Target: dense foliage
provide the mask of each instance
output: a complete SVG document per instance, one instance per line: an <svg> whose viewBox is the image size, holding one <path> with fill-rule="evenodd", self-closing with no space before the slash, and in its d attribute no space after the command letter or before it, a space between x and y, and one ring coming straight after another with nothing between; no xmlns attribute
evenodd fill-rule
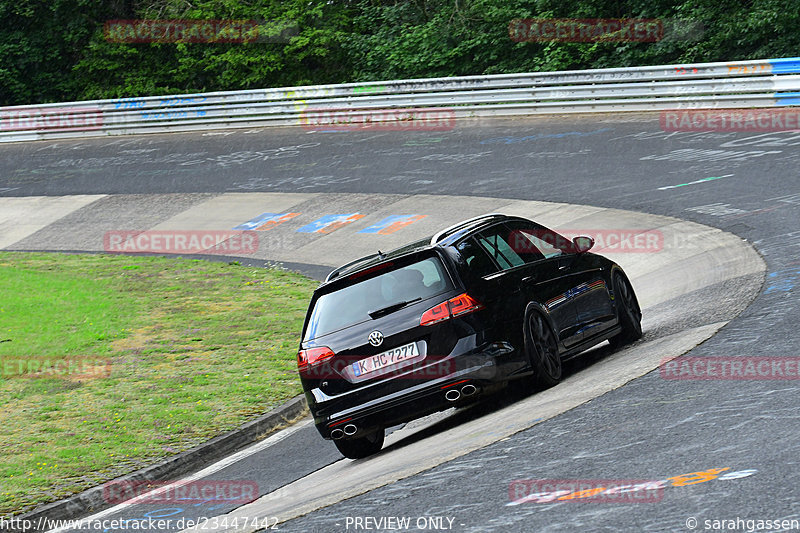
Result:
<svg viewBox="0 0 800 533"><path fill-rule="evenodd" d="M800 47L800 2L773 0L227 0L0 0L0 105L8 105L144 95L154 95L389 79L733 60L796 56ZM655 42L516 42L509 37L509 22L516 18L552 18L643 18L682 21L702 28L701 35ZM297 30L260 42L230 43L126 43L109 40L103 30L105 21L118 19L239 19L269 21L270 27L291 27Z"/></svg>

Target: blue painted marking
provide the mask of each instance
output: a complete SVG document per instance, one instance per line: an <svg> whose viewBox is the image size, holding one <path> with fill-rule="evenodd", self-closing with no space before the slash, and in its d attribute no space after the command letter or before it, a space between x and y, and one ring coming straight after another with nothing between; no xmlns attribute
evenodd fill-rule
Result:
<svg viewBox="0 0 800 533"><path fill-rule="evenodd" d="M260 226L268 222L276 222L282 217L286 214L278 213L264 213L248 221L233 228L235 230L251 230Z"/></svg>
<svg viewBox="0 0 800 533"><path fill-rule="evenodd" d="M143 517L148 518L163 518L171 516L182 513L185 510L182 508L164 508L144 513ZM160 513L162 514L155 514Z"/></svg>
<svg viewBox="0 0 800 533"><path fill-rule="evenodd" d="M137 98L123 98L125 99L115 100L112 102L116 110L117 109L134 109L146 106L145 105L145 101Z"/></svg>
<svg viewBox="0 0 800 533"><path fill-rule="evenodd" d="M206 97L201 94L194 96L172 97L166 97L160 100L160 105L165 107L172 106L185 105L189 105L195 103L200 103L206 100Z"/></svg>
<svg viewBox="0 0 800 533"><path fill-rule="evenodd" d="M787 106L800 105L800 93L796 92L784 92L782 93L775 93L773 98L776 98L775 106Z"/></svg>
<svg viewBox="0 0 800 533"><path fill-rule="evenodd" d="M352 213L350 214L341 214L327 215L309 224L298 229L297 232L308 233L327 233L336 229L340 226L353 222L365 216L358 213Z"/></svg>
<svg viewBox="0 0 800 533"><path fill-rule="evenodd" d="M214 510L226 506L226 503L222 503L220 504L213 505L205 507L208 510ZM208 503L209 502L218 501L215 499L208 499L210 500L205 500L205 501L192 504L193 506L197 507L202 506Z"/></svg>
<svg viewBox="0 0 800 533"><path fill-rule="evenodd" d="M360 231L357 233L380 234L389 234L393 233L399 229L412 223L424 217L424 215L394 215L385 218L379 222Z"/></svg>
<svg viewBox="0 0 800 533"><path fill-rule="evenodd" d="M763 294L769 294L775 292L791 292L795 283L800 275L800 269L788 269L786 270L769 273L767 277L770 283L765 290Z"/></svg>
<svg viewBox="0 0 800 533"><path fill-rule="evenodd" d="M792 57L788 58L770 59L768 61L772 66L772 73L777 74L800 73L800 57Z"/></svg>

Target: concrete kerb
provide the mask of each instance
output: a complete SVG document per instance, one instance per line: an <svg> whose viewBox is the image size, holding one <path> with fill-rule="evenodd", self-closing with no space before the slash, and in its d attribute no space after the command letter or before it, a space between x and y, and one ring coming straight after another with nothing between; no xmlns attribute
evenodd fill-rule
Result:
<svg viewBox="0 0 800 533"><path fill-rule="evenodd" d="M140 470L113 480L117 482L136 482L172 479L198 470L205 465L225 457L256 441L263 439L303 416L307 411L307 403L304 395L299 395L252 421L245 424L234 430L214 438L195 447ZM42 518L53 520L62 520L77 519L113 506L104 497L102 484L59 501L46 504L15 518L29 521L35 524ZM15 528L9 531L24 533L43 530L35 528L24 531Z"/></svg>

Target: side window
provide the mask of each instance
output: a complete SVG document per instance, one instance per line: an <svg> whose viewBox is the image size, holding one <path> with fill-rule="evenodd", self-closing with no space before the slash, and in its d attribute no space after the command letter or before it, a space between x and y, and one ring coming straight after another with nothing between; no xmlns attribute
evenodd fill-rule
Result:
<svg viewBox="0 0 800 533"><path fill-rule="evenodd" d="M487 254L487 252L482 248L471 238L470 238L455 246L471 272L480 277L496 272L498 269L496 265Z"/></svg>
<svg viewBox="0 0 800 533"><path fill-rule="evenodd" d="M483 233L477 236L477 240L486 251L504 270L525 264L525 260L513 249L506 239L509 235L509 230L505 226L501 225L490 229Z"/></svg>
<svg viewBox="0 0 800 533"><path fill-rule="evenodd" d="M572 242L557 233L542 226L520 223L515 223L510 225L509 241L517 252L525 257L526 262L544 258L550 258L574 252ZM530 254L525 256L522 254Z"/></svg>

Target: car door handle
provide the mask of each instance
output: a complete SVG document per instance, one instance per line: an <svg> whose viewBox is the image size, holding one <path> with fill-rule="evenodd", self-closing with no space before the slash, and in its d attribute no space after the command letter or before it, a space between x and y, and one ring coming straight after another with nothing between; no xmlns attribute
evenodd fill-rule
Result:
<svg viewBox="0 0 800 533"><path fill-rule="evenodd" d="M524 277L521 279L522 283L531 283L536 282L537 277L535 275L532 275Z"/></svg>
<svg viewBox="0 0 800 533"><path fill-rule="evenodd" d="M575 264L576 258L568 257L559 261L558 268L558 270L563 270L571 267Z"/></svg>

